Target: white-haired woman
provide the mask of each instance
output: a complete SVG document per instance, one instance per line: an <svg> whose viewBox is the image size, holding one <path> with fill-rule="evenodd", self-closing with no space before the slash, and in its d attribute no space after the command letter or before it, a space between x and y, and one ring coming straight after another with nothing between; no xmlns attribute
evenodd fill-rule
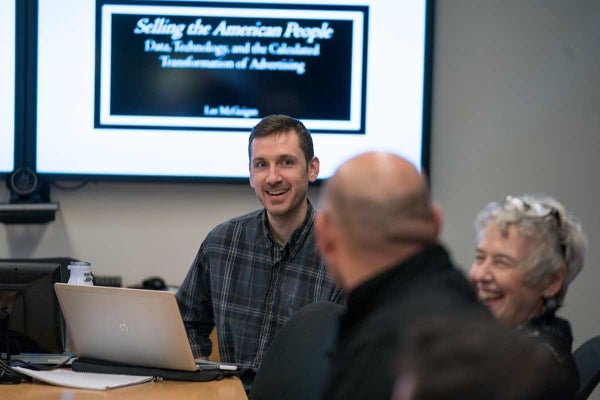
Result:
<svg viewBox="0 0 600 400"><path fill-rule="evenodd" d="M579 222L554 198L540 195L526 195L519 197L507 196L503 202L493 202L486 205L476 218L477 243L475 259L469 273L469 278L481 302L505 325L522 329L539 338L552 352L567 374L571 376L573 391L578 387L578 376L572 355L572 334L569 322L556 316L557 309L562 305L569 285L580 271L583 265L586 246L586 237Z"/></svg>

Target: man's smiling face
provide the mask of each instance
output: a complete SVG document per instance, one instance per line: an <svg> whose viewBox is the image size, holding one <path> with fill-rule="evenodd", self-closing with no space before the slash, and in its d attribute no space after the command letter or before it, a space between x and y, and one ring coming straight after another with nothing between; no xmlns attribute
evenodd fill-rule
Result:
<svg viewBox="0 0 600 400"><path fill-rule="evenodd" d="M250 185L255 191L260 201L266 209L270 218L277 217L292 217L299 213L305 212L308 184L316 179L319 169L318 159L314 158L307 164L304 154L300 146L297 134L293 130L253 139L251 146L250 175Z"/></svg>

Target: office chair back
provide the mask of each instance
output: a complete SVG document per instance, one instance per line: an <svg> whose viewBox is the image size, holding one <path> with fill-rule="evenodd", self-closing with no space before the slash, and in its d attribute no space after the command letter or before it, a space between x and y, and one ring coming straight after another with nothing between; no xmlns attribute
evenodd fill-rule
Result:
<svg viewBox="0 0 600 400"><path fill-rule="evenodd" d="M250 400L272 400L276 399L297 400L308 400L319 399L327 379L331 364L330 355L334 347L339 317L342 311L342 306L329 302L317 302L304 307L295 314L277 334L265 355L250 390L249 396Z"/></svg>
<svg viewBox="0 0 600 400"><path fill-rule="evenodd" d="M580 378L580 387L574 400L586 400L600 381L600 334L588 340L582 344L575 350L573 354Z"/></svg>

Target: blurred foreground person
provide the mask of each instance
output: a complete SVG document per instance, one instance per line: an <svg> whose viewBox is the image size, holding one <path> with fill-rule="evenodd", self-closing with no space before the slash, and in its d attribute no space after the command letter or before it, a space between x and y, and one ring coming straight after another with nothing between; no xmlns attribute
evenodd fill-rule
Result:
<svg viewBox="0 0 600 400"><path fill-rule="evenodd" d="M460 271L454 267L447 252L438 242L441 223L441 211L430 202L428 187L424 178L410 162L394 154L383 152L371 152L352 158L339 168L323 189L321 203L315 225L318 247L333 278L348 294L347 310L342 318L328 386L322 398L328 400L345 399L390 400L395 377L394 361L399 334L421 317L434 315L457 315L475 312L493 320L491 316L478 302L468 282Z"/></svg>
<svg viewBox="0 0 600 400"><path fill-rule="evenodd" d="M550 353L541 347L538 342L524 333L501 325L496 321L478 319L452 320L440 318L421 321L412 326L402 340L398 353L398 376L392 400L568 400L573 399L566 378Z"/></svg>

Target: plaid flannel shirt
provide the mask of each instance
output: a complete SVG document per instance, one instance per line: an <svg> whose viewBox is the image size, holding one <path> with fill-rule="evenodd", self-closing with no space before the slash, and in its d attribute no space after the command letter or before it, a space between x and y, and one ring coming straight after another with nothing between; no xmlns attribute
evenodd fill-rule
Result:
<svg viewBox="0 0 600 400"><path fill-rule="evenodd" d="M288 243L283 246L275 242L268 231L266 210L258 210L230 220L215 227L204 240L190 269L176 296L194 355L205 356L211 353L210 332L216 323L221 361L238 364L243 369L257 371L264 354L275 335L294 313L307 304L319 301L331 301L342 303L345 297L327 274L326 268L316 248L313 228L315 211L310 203L305 220L294 232Z"/></svg>

